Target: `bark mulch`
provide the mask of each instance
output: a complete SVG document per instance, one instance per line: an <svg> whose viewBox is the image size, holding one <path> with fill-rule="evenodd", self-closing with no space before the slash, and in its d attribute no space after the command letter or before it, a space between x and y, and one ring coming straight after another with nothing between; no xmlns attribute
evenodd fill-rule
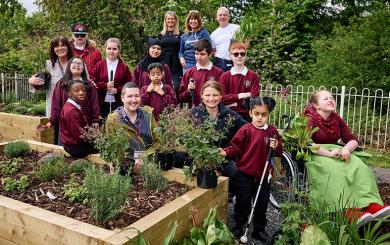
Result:
<svg viewBox="0 0 390 245"><path fill-rule="evenodd" d="M132 186L129 192L129 197L128 202L124 205L122 214L115 219L102 224L95 221L91 214L91 208L88 204L84 205L80 203L70 203L64 196L63 186L69 182L70 178L69 174L64 177L47 182L43 182L36 177L33 172L32 164L48 153L40 153L33 151L28 156L22 157L23 161L18 172L11 176L18 179L23 175L28 175L30 185L25 191L15 191L7 192L1 186L0 194L22 202L31 204L38 207L60 214L91 224L108 229L123 228L131 224L161 207L175 199L184 193L185 189L185 185L175 182L169 182L167 189L163 191L146 189L143 184L141 177L135 174L132 179ZM49 191L57 197L55 200L51 200L45 194ZM83 172L75 175L77 179L81 182L83 178ZM0 155L0 161L8 159L4 156ZM69 158L64 159L69 163L75 159ZM4 177L0 172L0 181Z"/></svg>

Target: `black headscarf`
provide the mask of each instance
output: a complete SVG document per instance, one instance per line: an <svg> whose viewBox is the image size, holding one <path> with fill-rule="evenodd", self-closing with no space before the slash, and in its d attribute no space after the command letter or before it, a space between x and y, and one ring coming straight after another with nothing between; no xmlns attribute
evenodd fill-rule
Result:
<svg viewBox="0 0 390 245"><path fill-rule="evenodd" d="M149 53L149 48L155 45L162 47L162 44L160 40L159 39L149 38L147 40L148 46L147 50L147 54L138 64L141 69L145 71L148 71L148 66L152 63L158 62L159 63L164 64L162 57L162 53L158 58L152 58Z"/></svg>

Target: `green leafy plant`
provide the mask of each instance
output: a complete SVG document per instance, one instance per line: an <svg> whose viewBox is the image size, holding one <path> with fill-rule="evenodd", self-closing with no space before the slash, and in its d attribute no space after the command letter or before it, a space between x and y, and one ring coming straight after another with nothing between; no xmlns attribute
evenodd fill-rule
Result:
<svg viewBox="0 0 390 245"><path fill-rule="evenodd" d="M184 245L187 243L180 243L174 239L178 225L176 221L175 223L168 235L169 236L166 236L162 244L163 245ZM131 227L126 230L136 230L138 234L138 236L134 239L129 239L132 245L150 245L150 242L145 240L145 239L141 231L136 228L132 227Z"/></svg>
<svg viewBox="0 0 390 245"><path fill-rule="evenodd" d="M90 201L92 208L92 213L95 219L99 222L103 223L109 220L114 218L121 213L122 209L122 205L127 201L128 197L128 191L131 185L131 181L130 177L126 176L122 176L116 171L111 175L107 173L104 170L93 167L87 169L86 174L84 181L84 184L88 191Z"/></svg>
<svg viewBox="0 0 390 245"><path fill-rule="evenodd" d="M95 142L95 147L99 150L101 158L107 162L112 163L115 168L119 171L119 167L127 156L129 147L129 142L128 137L123 128L119 124L115 131L111 132L110 131L106 131L98 135L94 142Z"/></svg>
<svg viewBox="0 0 390 245"><path fill-rule="evenodd" d="M25 155L29 153L30 151L30 147L28 143L24 141L16 141L14 142L8 143L4 148L4 153L7 157L12 158L20 157Z"/></svg>
<svg viewBox="0 0 390 245"><path fill-rule="evenodd" d="M184 180L185 185L184 190L184 192L187 192L188 188L188 182L191 178L192 175L190 166L185 166L187 165L183 166Z"/></svg>
<svg viewBox="0 0 390 245"><path fill-rule="evenodd" d="M30 110L31 114L35 116L44 116L46 113L46 108L45 103L40 103L40 104L32 106Z"/></svg>
<svg viewBox="0 0 390 245"><path fill-rule="evenodd" d="M12 103L10 104L6 104L3 108L3 112L10 113L13 111L16 106L16 105Z"/></svg>
<svg viewBox="0 0 390 245"><path fill-rule="evenodd" d="M146 156L142 158L142 164L140 173L145 187L149 189L164 190L168 187L167 186L168 180L162 175L162 171L161 170L157 164L154 157Z"/></svg>
<svg viewBox="0 0 390 245"><path fill-rule="evenodd" d="M76 179L74 175L72 175L70 181L61 188L64 192L64 197L68 199L70 202L75 203L80 202L78 203L87 204L88 202L88 193L87 188L83 185L80 184Z"/></svg>
<svg viewBox="0 0 390 245"><path fill-rule="evenodd" d="M213 143L217 142L224 137L224 133L216 130L215 125L217 121L210 119L201 123L199 122L194 122L192 130L185 132L180 136L182 141L183 141L188 152L189 156L193 158L193 170L204 168L210 170L214 170L221 165L224 159L219 152L219 148Z"/></svg>
<svg viewBox="0 0 390 245"><path fill-rule="evenodd" d="M69 169L70 173L81 173L85 171L89 168L92 167L92 162L89 161L85 159L79 159L72 161L69 166Z"/></svg>
<svg viewBox="0 0 390 245"><path fill-rule="evenodd" d="M21 164L22 159L18 158L15 158L7 160L1 161L0 162L0 171L3 175L8 176L9 176L17 172L19 168L20 162Z"/></svg>
<svg viewBox="0 0 390 245"><path fill-rule="evenodd" d="M175 136L177 126L175 120L175 108L170 107L166 107L163 112L160 116L157 126L156 125L155 131L159 140L157 150L162 153L170 153L174 151L175 151L176 147Z"/></svg>
<svg viewBox="0 0 390 245"><path fill-rule="evenodd" d="M39 161L33 166L34 172L37 177L43 181L47 181L63 176L67 173L68 166L63 156L55 156L47 158L46 158Z"/></svg>
<svg viewBox="0 0 390 245"><path fill-rule="evenodd" d="M24 115L28 113L29 111L30 110L26 107L22 106L17 106L13 109L13 113L18 114Z"/></svg>
<svg viewBox="0 0 390 245"><path fill-rule="evenodd" d="M314 150L319 147L310 146L313 144L312 135L320 129L317 127L312 129L308 127L308 123L309 119L308 117L304 117L298 114L296 114L294 118L291 120L290 127L287 131L282 133L283 142L283 146L287 151L292 152L296 152L296 160L302 159L306 161L309 157L309 153L310 149Z"/></svg>
<svg viewBox="0 0 390 245"><path fill-rule="evenodd" d="M18 180L14 178L8 177L7 177L3 179L3 188L4 190L9 192L10 191L18 190L18 191L26 189L29 185L28 175L24 175Z"/></svg>

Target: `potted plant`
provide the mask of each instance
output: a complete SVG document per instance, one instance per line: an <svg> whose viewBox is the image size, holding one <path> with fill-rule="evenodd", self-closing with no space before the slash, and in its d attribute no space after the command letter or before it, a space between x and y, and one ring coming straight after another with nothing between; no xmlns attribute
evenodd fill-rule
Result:
<svg viewBox="0 0 390 245"><path fill-rule="evenodd" d="M201 123L194 121L192 130L183 133L180 138L184 143L189 155L193 159L192 172L195 172L197 176L197 185L202 188L215 188L217 185L217 178L216 171L221 165L225 158L220 155L220 149L214 144L224 137L223 133L217 131L215 128L216 120L209 119Z"/></svg>

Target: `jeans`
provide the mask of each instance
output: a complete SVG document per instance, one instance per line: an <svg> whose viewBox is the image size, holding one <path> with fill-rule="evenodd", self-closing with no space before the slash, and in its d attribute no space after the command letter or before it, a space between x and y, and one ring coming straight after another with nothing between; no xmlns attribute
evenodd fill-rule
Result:
<svg viewBox="0 0 390 245"><path fill-rule="evenodd" d="M215 56L215 61L214 65L218 67L224 71L225 73L225 71L229 71L233 66L233 62L231 60L227 60L216 57Z"/></svg>

